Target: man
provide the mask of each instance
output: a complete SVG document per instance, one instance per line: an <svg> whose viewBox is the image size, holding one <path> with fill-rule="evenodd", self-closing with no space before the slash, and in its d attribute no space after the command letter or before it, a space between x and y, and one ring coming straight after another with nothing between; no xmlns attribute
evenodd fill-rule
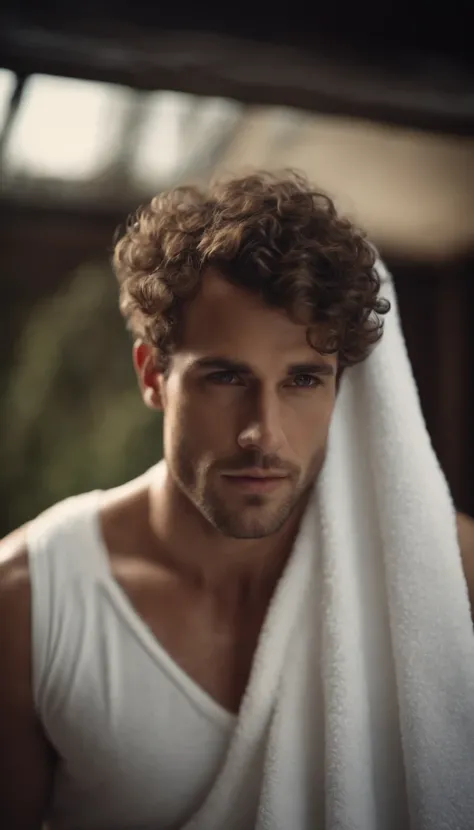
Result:
<svg viewBox="0 0 474 830"><path fill-rule="evenodd" d="M211 790L229 746L251 672L257 643L273 594L289 560L312 488L324 465L328 435L342 371L366 359L382 336L382 318L389 306L381 299L373 249L350 223L338 216L331 201L315 192L299 177L280 179L262 174L235 180L204 194L187 187L157 197L136 216L115 248L114 264L120 287L120 305L134 338L133 359L144 404L164 414L164 461L137 480L105 493L86 494L56 507L3 541L0 558L0 812L4 830L37 830L49 818L52 828L179 828L187 822ZM474 590L474 522L458 516L459 537L468 585Z"/></svg>

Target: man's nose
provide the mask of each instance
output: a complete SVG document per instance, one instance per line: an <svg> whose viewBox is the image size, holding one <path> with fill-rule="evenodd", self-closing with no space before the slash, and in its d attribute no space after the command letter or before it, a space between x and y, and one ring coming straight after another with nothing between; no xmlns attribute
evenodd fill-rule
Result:
<svg viewBox="0 0 474 830"><path fill-rule="evenodd" d="M256 448L266 455L279 453L283 446L284 436L281 419L280 403L276 394L262 392L256 396L250 417L238 437L238 444L243 449Z"/></svg>

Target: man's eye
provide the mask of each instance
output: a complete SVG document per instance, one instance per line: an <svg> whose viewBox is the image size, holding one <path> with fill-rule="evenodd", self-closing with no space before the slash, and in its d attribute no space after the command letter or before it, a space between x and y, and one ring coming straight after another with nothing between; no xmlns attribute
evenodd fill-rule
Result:
<svg viewBox="0 0 474 830"><path fill-rule="evenodd" d="M234 385L240 381L239 377L235 372L231 371L218 371L220 372L215 372L207 376L207 380L211 383L217 385Z"/></svg>
<svg viewBox="0 0 474 830"><path fill-rule="evenodd" d="M319 377L309 374L300 374L293 377L293 385L299 388L312 388L317 386L321 384L321 381Z"/></svg>

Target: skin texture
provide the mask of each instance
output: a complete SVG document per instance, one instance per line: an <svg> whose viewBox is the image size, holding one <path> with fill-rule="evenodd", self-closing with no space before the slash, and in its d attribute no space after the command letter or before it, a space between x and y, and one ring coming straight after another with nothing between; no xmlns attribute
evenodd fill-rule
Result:
<svg viewBox="0 0 474 830"><path fill-rule="evenodd" d="M147 399L163 410L165 458L171 475L168 486L176 486L217 533L236 539L265 538L279 531L297 507L320 470L324 459L329 424L335 402L337 357L318 355L306 341L306 327L292 323L285 313L267 308L254 296L228 283L217 273L210 270L204 276L201 293L187 308L184 320L184 335L167 377L145 372L147 346L137 347L135 364ZM281 477L273 492L259 493L244 491L226 473L237 474L252 470ZM290 366L320 363L321 371L289 373ZM200 361L228 360L231 364L201 366ZM232 364L242 364L242 371L234 370Z"/></svg>
<svg viewBox="0 0 474 830"><path fill-rule="evenodd" d="M307 344L305 330L278 311L266 308L258 299L227 283L218 273L210 271L204 277L202 290L186 310L182 340L166 376L157 372L154 351L144 343L135 343L133 357L144 404L164 413L165 461L137 480L104 494L101 507L102 540L109 556L112 574L152 633L189 678L229 711L237 712L250 677L253 658L267 609L292 547L310 487L323 465L329 426L336 399L337 356L320 356ZM0 814L7 830L38 830L47 812L56 760L35 714L31 689L30 587L24 529L20 529L0 544ZM472 601L474 594L474 521L458 515L458 529L463 563ZM225 475L247 472L285 476L269 487L228 480ZM225 364L203 366L196 361L218 359L243 364L238 371ZM319 370L289 372L290 365L319 364Z"/></svg>

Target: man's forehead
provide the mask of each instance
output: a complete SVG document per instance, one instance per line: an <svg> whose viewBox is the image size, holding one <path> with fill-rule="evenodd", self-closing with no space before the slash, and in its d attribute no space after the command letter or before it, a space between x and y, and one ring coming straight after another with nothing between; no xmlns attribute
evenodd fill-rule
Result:
<svg viewBox="0 0 474 830"><path fill-rule="evenodd" d="M237 285L215 268L208 268L202 274L200 287L198 293L189 304L188 308L190 312L204 314L218 310L222 313L226 313L230 315L238 309L240 313L263 312L267 309L257 293Z"/></svg>
<svg viewBox="0 0 474 830"><path fill-rule="evenodd" d="M214 269L209 269L203 276L202 285L196 297L185 307L183 317L183 342L190 347L199 347L214 348L214 344L252 338L262 342L275 340L283 349L305 347L307 343L306 326L295 323L284 309L272 308L265 304L258 294L236 286Z"/></svg>
<svg viewBox="0 0 474 830"><path fill-rule="evenodd" d="M256 374L285 373L289 366L308 364L325 364L333 367L337 361L336 357L319 353L308 340L308 329L306 325L295 323L284 309L270 308L255 294L232 284L217 271L210 269L204 274L202 287L198 294L185 309L183 316L180 343L177 350L182 368L188 371L216 358L239 364L245 364ZM312 342L319 340L317 330L315 339L311 338Z"/></svg>
<svg viewBox="0 0 474 830"><path fill-rule="evenodd" d="M234 299L238 296L251 302L254 295L249 291L232 281L220 270L213 266L209 266L202 272L199 295L204 301L213 302L224 302L229 299Z"/></svg>

